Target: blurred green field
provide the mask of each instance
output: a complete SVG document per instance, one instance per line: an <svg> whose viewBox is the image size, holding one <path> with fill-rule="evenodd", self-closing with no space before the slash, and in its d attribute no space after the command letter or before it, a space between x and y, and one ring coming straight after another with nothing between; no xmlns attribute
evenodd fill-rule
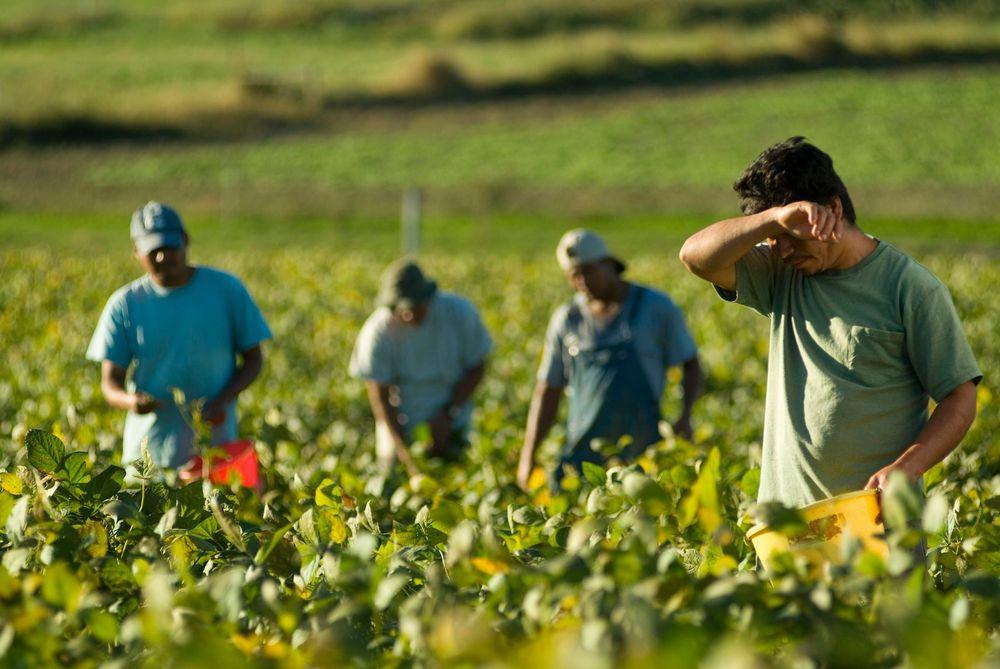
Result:
<svg viewBox="0 0 1000 669"><path fill-rule="evenodd" d="M804 134L834 155L863 217L995 221L1000 78L1000 12L993 3L967 0L880 3L767 0L590 1L324 0L196 3L188 0L161 3L120 0L11 0L0 17L0 221L38 212L101 217L117 216L149 198L168 200L193 217L304 225L311 220L384 221L396 216L401 188L425 186L429 216L447 219L523 217L577 221L598 218L720 215L734 210L729 186L745 164L765 146L794 134Z"/></svg>
<svg viewBox="0 0 1000 669"><path fill-rule="evenodd" d="M275 135L265 141L114 143L50 147L14 147L0 153L0 202L8 211L117 215L152 197L171 201L184 212L223 219L270 218L277 222L311 218L335 220L395 217L404 186L426 186L428 215L491 217L512 213L566 219L674 214L721 214L735 210L730 184L761 148L794 134L803 134L832 154L862 217L996 220L995 193L1000 183L1000 163L995 159L1000 132L996 116L1000 71L992 68L939 68L900 74L839 72L784 77L761 82L694 89L672 94L653 91L564 102L544 100L349 115L329 129Z"/></svg>

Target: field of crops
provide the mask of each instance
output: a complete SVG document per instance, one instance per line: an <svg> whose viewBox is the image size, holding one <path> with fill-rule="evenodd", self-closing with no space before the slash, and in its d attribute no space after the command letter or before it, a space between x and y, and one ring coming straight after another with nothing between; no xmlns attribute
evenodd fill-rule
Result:
<svg viewBox="0 0 1000 669"><path fill-rule="evenodd" d="M321 247L278 250L194 248L195 260L227 268L245 278L276 334L266 351L266 371L241 400L241 432L256 438L267 479L265 495L192 483L182 488L151 480L137 489L123 489L116 448L123 416L102 402L96 367L82 359L87 340L108 294L137 273L124 245L119 254L39 246L0 250L0 339L5 356L0 376L0 665L97 667L352 666L727 667L1000 667L1000 412L989 388L1000 373L1000 303L986 287L1000 285L995 254L921 251L920 259L948 283L987 381L979 390L979 417L958 452L926 477L926 502L904 486L887 492L884 506L894 552L887 561L861 554L851 566L811 574L791 563L770 580L758 574L743 536L756 490L766 362L766 322L749 311L724 304L676 262L676 245L649 246L632 260L632 278L666 289L685 310L708 376L707 394L696 407L694 443L668 439L633 466L590 469L558 495L522 493L512 481L543 330L551 309L569 296L547 247L489 256L430 254L425 265L445 288L462 293L478 304L498 346L477 399L472 445L458 466L425 464L421 478L380 477L374 465L371 420L361 386L345 378L353 337L371 307L383 255ZM925 534L931 548L926 569L912 565L909 549ZM668 417L678 408L672 391L663 404ZM542 458L552 458L556 432Z"/></svg>

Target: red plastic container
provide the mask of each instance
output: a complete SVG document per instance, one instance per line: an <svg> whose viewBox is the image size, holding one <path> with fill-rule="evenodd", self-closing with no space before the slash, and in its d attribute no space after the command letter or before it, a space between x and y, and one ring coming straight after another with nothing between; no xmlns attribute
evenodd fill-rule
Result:
<svg viewBox="0 0 1000 669"><path fill-rule="evenodd" d="M214 455L209 464L209 478L213 483L226 484L235 479L244 487L253 488L260 494L263 490L263 482L260 476L258 461L252 441L235 441L213 447L225 451L225 455ZM184 483L202 479L204 462L202 457L198 454L177 474Z"/></svg>

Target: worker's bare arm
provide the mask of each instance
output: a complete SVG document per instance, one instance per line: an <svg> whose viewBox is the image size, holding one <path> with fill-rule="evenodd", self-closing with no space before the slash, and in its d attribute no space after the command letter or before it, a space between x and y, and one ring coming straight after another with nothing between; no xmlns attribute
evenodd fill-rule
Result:
<svg viewBox="0 0 1000 669"><path fill-rule="evenodd" d="M414 475L418 472L407 447L406 438L399 420L398 410L390 401L390 386L381 384L376 381L366 381L366 388L369 400L376 422L383 423L388 427L394 444L397 457L404 467L409 475Z"/></svg>
<svg viewBox="0 0 1000 669"><path fill-rule="evenodd" d="M534 463L534 455L538 445L542 443L555 421L560 403L565 389L561 386L552 386L540 380L536 386L530 407L525 437L520 455L517 476L517 482L522 488L526 488Z"/></svg>
<svg viewBox="0 0 1000 669"><path fill-rule="evenodd" d="M145 414L154 411L161 405L160 401L144 392L129 392L126 388L127 369L107 360L102 362L101 373L101 387L102 393L110 406L139 414Z"/></svg>
<svg viewBox="0 0 1000 669"><path fill-rule="evenodd" d="M686 240L679 254L680 260L690 272L726 290L736 290L736 263L758 244L769 238L787 234L800 239L814 239L822 241L839 241L842 232L843 220L831 208L812 202L800 201L754 214L720 221L701 230Z"/></svg>
<svg viewBox="0 0 1000 669"><path fill-rule="evenodd" d="M915 480L936 464L941 461L956 448L971 426L976 414L976 387L973 381L967 381L956 388L939 403L930 418L913 443L897 460L872 475L867 483L865 488L884 488L892 471L899 470L906 474L911 480Z"/></svg>

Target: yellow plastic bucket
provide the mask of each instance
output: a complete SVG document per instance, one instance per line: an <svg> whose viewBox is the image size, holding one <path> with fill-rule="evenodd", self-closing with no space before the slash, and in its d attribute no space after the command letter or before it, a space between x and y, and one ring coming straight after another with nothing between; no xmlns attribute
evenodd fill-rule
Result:
<svg viewBox="0 0 1000 669"><path fill-rule="evenodd" d="M810 527L804 535L790 538L773 530L765 523L756 524L746 534L763 566L770 569L777 554L785 552L804 556L810 565L817 567L826 562L838 563L842 561L841 543L848 536L856 538L866 550L874 552L884 558L888 556L888 546L885 541L878 494L875 490L864 490L837 496L802 507L800 512Z"/></svg>

